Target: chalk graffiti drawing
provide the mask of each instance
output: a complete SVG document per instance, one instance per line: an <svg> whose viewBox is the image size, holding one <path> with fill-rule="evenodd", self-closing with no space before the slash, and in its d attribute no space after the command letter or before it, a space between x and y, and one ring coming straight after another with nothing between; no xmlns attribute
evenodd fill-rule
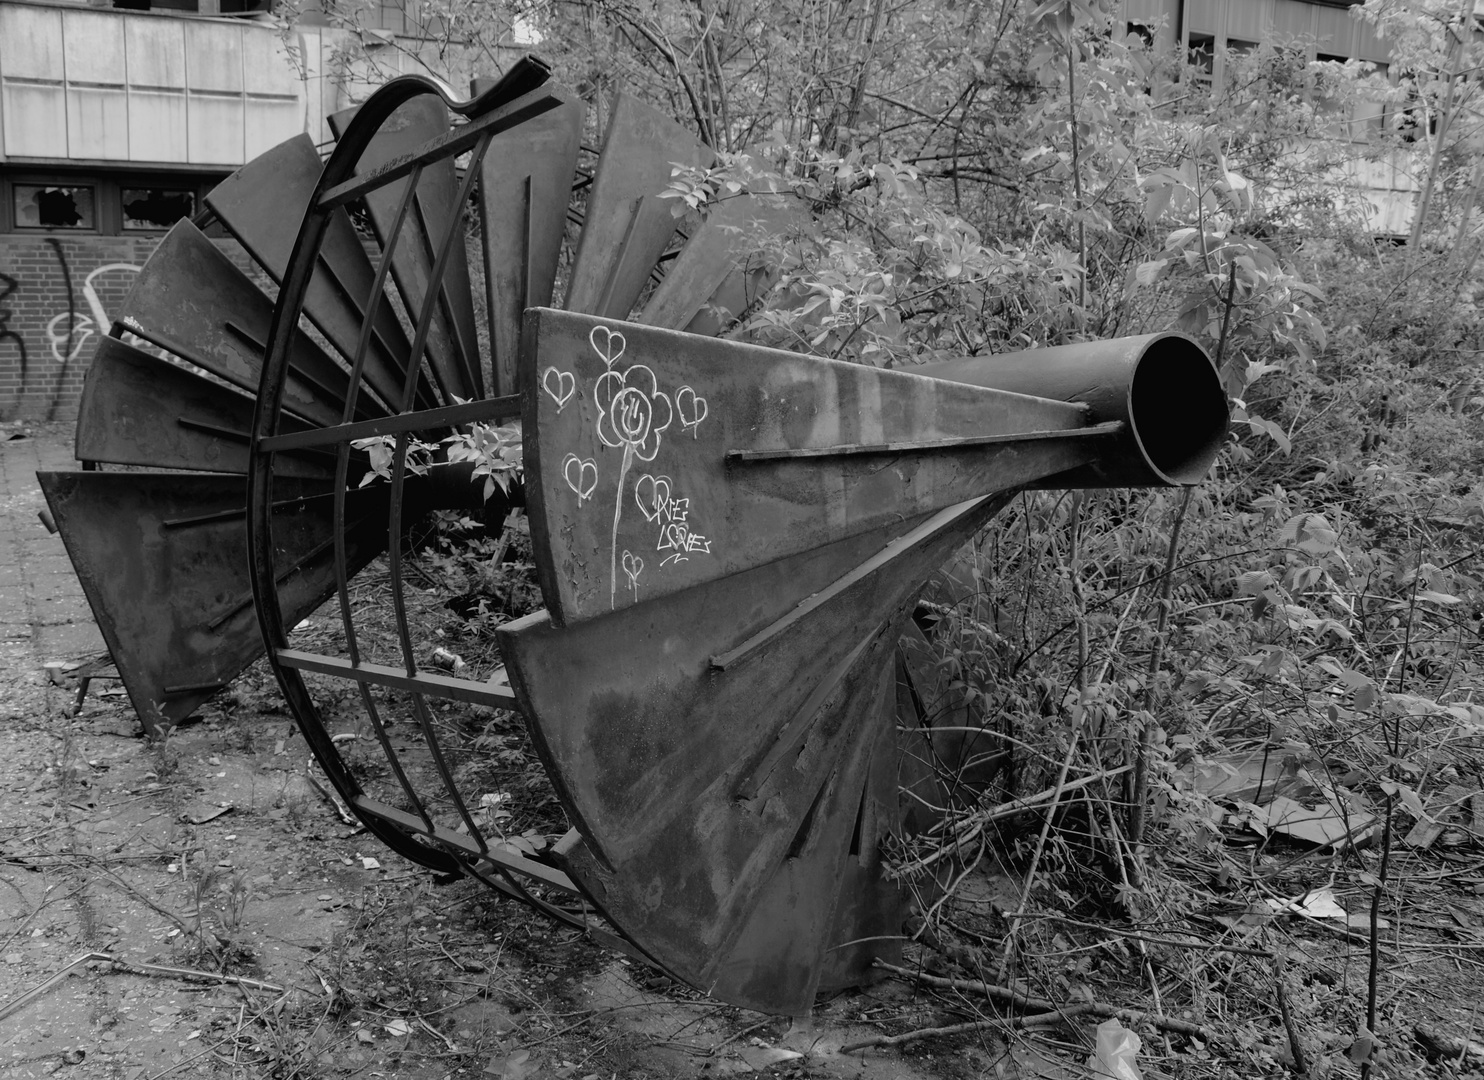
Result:
<svg viewBox="0 0 1484 1080"><path fill-rule="evenodd" d="M590 344L606 368L594 383L594 397L598 410L597 433L604 446L623 450L618 477L611 541L610 566L610 606L615 608L618 583L618 535L628 474L635 460L652 462L660 449L661 435L674 421L674 409L669 395L660 390L653 371L640 363L621 370L614 366L625 350L626 342L622 333L599 325L590 332Z"/></svg>
<svg viewBox="0 0 1484 1080"><path fill-rule="evenodd" d="M97 267L86 276L82 290L91 312L94 324L101 333L107 333L110 326L110 321L96 290L95 284L98 278L106 274L117 272L123 272L137 275L142 267L126 263L114 263Z"/></svg>
<svg viewBox="0 0 1484 1080"><path fill-rule="evenodd" d="M679 387L675 394L675 409L681 424L682 433L689 431L694 438L698 438L697 432L700 424L708 414L707 400L697 394L690 385Z"/></svg>
<svg viewBox="0 0 1484 1080"><path fill-rule="evenodd" d="M75 315L67 310L53 316L47 323L46 333L52 356L58 363L66 365L76 358L89 337L93 336L93 320L87 315ZM66 328L63 323L71 323Z"/></svg>
<svg viewBox="0 0 1484 1080"><path fill-rule="evenodd" d="M610 369L623 353L626 346L626 339L622 333L605 326L598 326L591 331L589 336L591 345L599 357L604 360L605 366Z"/></svg>
<svg viewBox="0 0 1484 1080"><path fill-rule="evenodd" d="M571 490L578 495L579 506L591 496L596 488L598 477L597 465L595 459L579 459L575 453L568 453L562 463L563 476Z"/></svg>
<svg viewBox="0 0 1484 1080"><path fill-rule="evenodd" d="M634 555L626 549L622 554L622 567L635 600L637 603L638 581L644 567L644 562L642 558Z"/></svg>
<svg viewBox="0 0 1484 1080"><path fill-rule="evenodd" d="M10 341L17 351L22 385L24 385L27 376L28 358L25 340L7 324L14 313L0 305L0 342ZM20 281L0 270L0 304L18 290Z"/></svg>
<svg viewBox="0 0 1484 1080"><path fill-rule="evenodd" d="M656 551L672 552L661 561L661 566L688 561L690 554L710 554L710 539L692 530L689 520L689 498L672 498L672 480L667 476L655 476L645 473L636 482L635 497L641 512L647 521L660 525Z"/></svg>
<svg viewBox="0 0 1484 1080"><path fill-rule="evenodd" d="M546 368L542 377L543 390L556 402L557 411L559 415L566 403L572 398L576 391L576 379L572 372L558 370L555 366Z"/></svg>
<svg viewBox="0 0 1484 1080"><path fill-rule="evenodd" d="M670 499L671 481L667 476L656 477L646 473L640 476L636 483L635 497L641 511L647 521L656 522Z"/></svg>

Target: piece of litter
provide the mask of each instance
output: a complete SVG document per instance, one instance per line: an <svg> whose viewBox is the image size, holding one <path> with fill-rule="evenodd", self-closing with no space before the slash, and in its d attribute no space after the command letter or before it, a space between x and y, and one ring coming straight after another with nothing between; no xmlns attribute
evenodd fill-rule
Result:
<svg viewBox="0 0 1484 1080"><path fill-rule="evenodd" d="M484 1073L503 1080L522 1080L538 1070L538 1065L530 1060L530 1050L518 1050L507 1056L497 1057L484 1067Z"/></svg>
<svg viewBox="0 0 1484 1080"><path fill-rule="evenodd" d="M1271 899L1263 902L1274 911L1290 913L1317 920L1338 920L1353 929L1364 929L1369 927L1369 917L1365 915L1352 915L1339 904L1332 889L1324 887L1289 901ZM1377 929L1387 929L1391 926L1386 919L1378 918Z"/></svg>
<svg viewBox="0 0 1484 1080"><path fill-rule="evenodd" d="M1116 1080L1143 1080L1136 1059L1141 1046L1139 1035L1124 1027L1118 1019L1109 1019L1099 1024L1096 1030L1095 1050L1086 1063L1094 1077Z"/></svg>
<svg viewBox="0 0 1484 1080"><path fill-rule="evenodd" d="M738 1049L737 1054L752 1070L762 1070L779 1063L803 1058L803 1053L764 1045L762 1046L745 1046Z"/></svg>
<svg viewBox="0 0 1484 1080"><path fill-rule="evenodd" d="M361 857L362 869L368 870L379 869L381 866L380 862L374 857Z"/></svg>
<svg viewBox="0 0 1484 1080"><path fill-rule="evenodd" d="M404 1037L410 1034L411 1028L409 1024L404 1020L399 1018L391 1021L385 1025L385 1031L394 1037Z"/></svg>
<svg viewBox="0 0 1484 1080"><path fill-rule="evenodd" d="M344 732L335 734L331 736L331 741L336 744L356 740L358 735L352 732Z"/></svg>
<svg viewBox="0 0 1484 1080"><path fill-rule="evenodd" d="M1338 849L1370 839L1375 820L1372 815L1356 812L1344 814L1326 801L1312 810L1294 800L1278 795L1264 809L1265 825L1273 831L1322 847L1332 846Z"/></svg>

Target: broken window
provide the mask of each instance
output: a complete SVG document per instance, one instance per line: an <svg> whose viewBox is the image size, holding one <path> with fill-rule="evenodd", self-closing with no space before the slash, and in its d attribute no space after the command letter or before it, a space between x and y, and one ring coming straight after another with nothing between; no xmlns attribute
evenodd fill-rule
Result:
<svg viewBox="0 0 1484 1080"><path fill-rule="evenodd" d="M89 186L75 186L69 187L33 184L15 184L13 190L15 226L19 228L36 228L93 230L96 226L93 188Z"/></svg>
<svg viewBox="0 0 1484 1080"><path fill-rule="evenodd" d="M180 220L192 216L195 208L194 193L188 190L157 188L123 188L121 192L123 213L123 229L131 230L167 229Z"/></svg>

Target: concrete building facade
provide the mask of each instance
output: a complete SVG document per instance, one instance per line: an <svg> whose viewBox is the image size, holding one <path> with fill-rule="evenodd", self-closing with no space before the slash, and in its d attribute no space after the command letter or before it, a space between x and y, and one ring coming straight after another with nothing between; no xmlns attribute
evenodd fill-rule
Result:
<svg viewBox="0 0 1484 1080"><path fill-rule="evenodd" d="M374 73L340 62L349 38L377 45L410 28L397 11L372 10L370 28L332 27L311 15L287 31L266 13L267 0L114 0L112 5L0 0L0 420L71 418L96 341L119 312L133 277L170 225L201 210L203 195L232 170L289 137L305 132L323 145L332 138L325 116L354 104L386 76L419 69L415 48L386 48ZM250 263L236 243L220 235L213 240L246 269Z"/></svg>

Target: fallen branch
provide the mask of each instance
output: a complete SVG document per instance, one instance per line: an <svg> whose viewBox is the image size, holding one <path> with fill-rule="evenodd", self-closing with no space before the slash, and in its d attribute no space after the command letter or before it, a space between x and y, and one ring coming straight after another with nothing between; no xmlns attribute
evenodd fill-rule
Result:
<svg viewBox="0 0 1484 1080"><path fill-rule="evenodd" d="M882 1035L873 1037L840 1047L840 1053L847 1054L874 1047L894 1047L932 1037L954 1035L991 1028L1010 1029L1020 1029L1054 1024L1092 1011L1094 1007L1086 1002L1068 1006L1062 1010L1014 1018L999 1018L988 1020L976 1021L936 1028L924 1028L893 1036Z"/></svg>
<svg viewBox="0 0 1484 1080"><path fill-rule="evenodd" d="M987 997L1041 1013L1067 1014L1070 1009L1086 1006L1081 1012L1101 1017L1117 1019L1128 1024L1147 1023L1160 1030L1195 1037L1207 1043L1218 1042L1216 1033L1202 1025L1141 1010L1127 1009L1103 1003L1077 1003L1060 1005L1045 999L1034 998L1011 989L977 980L941 977L914 971L876 959L872 965L907 980L914 980L936 988L975 992Z"/></svg>
<svg viewBox="0 0 1484 1080"><path fill-rule="evenodd" d="M1453 1060L1461 1065L1467 1062L1475 1063L1484 1061L1484 1045L1471 1039L1450 1035L1438 1029L1429 1028L1422 1025L1415 1025L1413 1035L1432 1057Z"/></svg>
<svg viewBox="0 0 1484 1080"><path fill-rule="evenodd" d="M147 976L179 978L189 980L231 984L279 993L285 992L283 987L247 977L213 973L199 970L148 964L134 964L120 960L105 952L86 952L75 957L43 982L0 1008L0 1021L9 1016L60 982L79 966L91 962L107 963L121 973Z"/></svg>
<svg viewBox="0 0 1484 1080"><path fill-rule="evenodd" d="M92 955L111 964L122 973L146 976L181 978L190 981L202 981L242 986L281 994L286 992L284 987L247 977L215 973L200 970L149 964L135 964L100 953Z"/></svg>

